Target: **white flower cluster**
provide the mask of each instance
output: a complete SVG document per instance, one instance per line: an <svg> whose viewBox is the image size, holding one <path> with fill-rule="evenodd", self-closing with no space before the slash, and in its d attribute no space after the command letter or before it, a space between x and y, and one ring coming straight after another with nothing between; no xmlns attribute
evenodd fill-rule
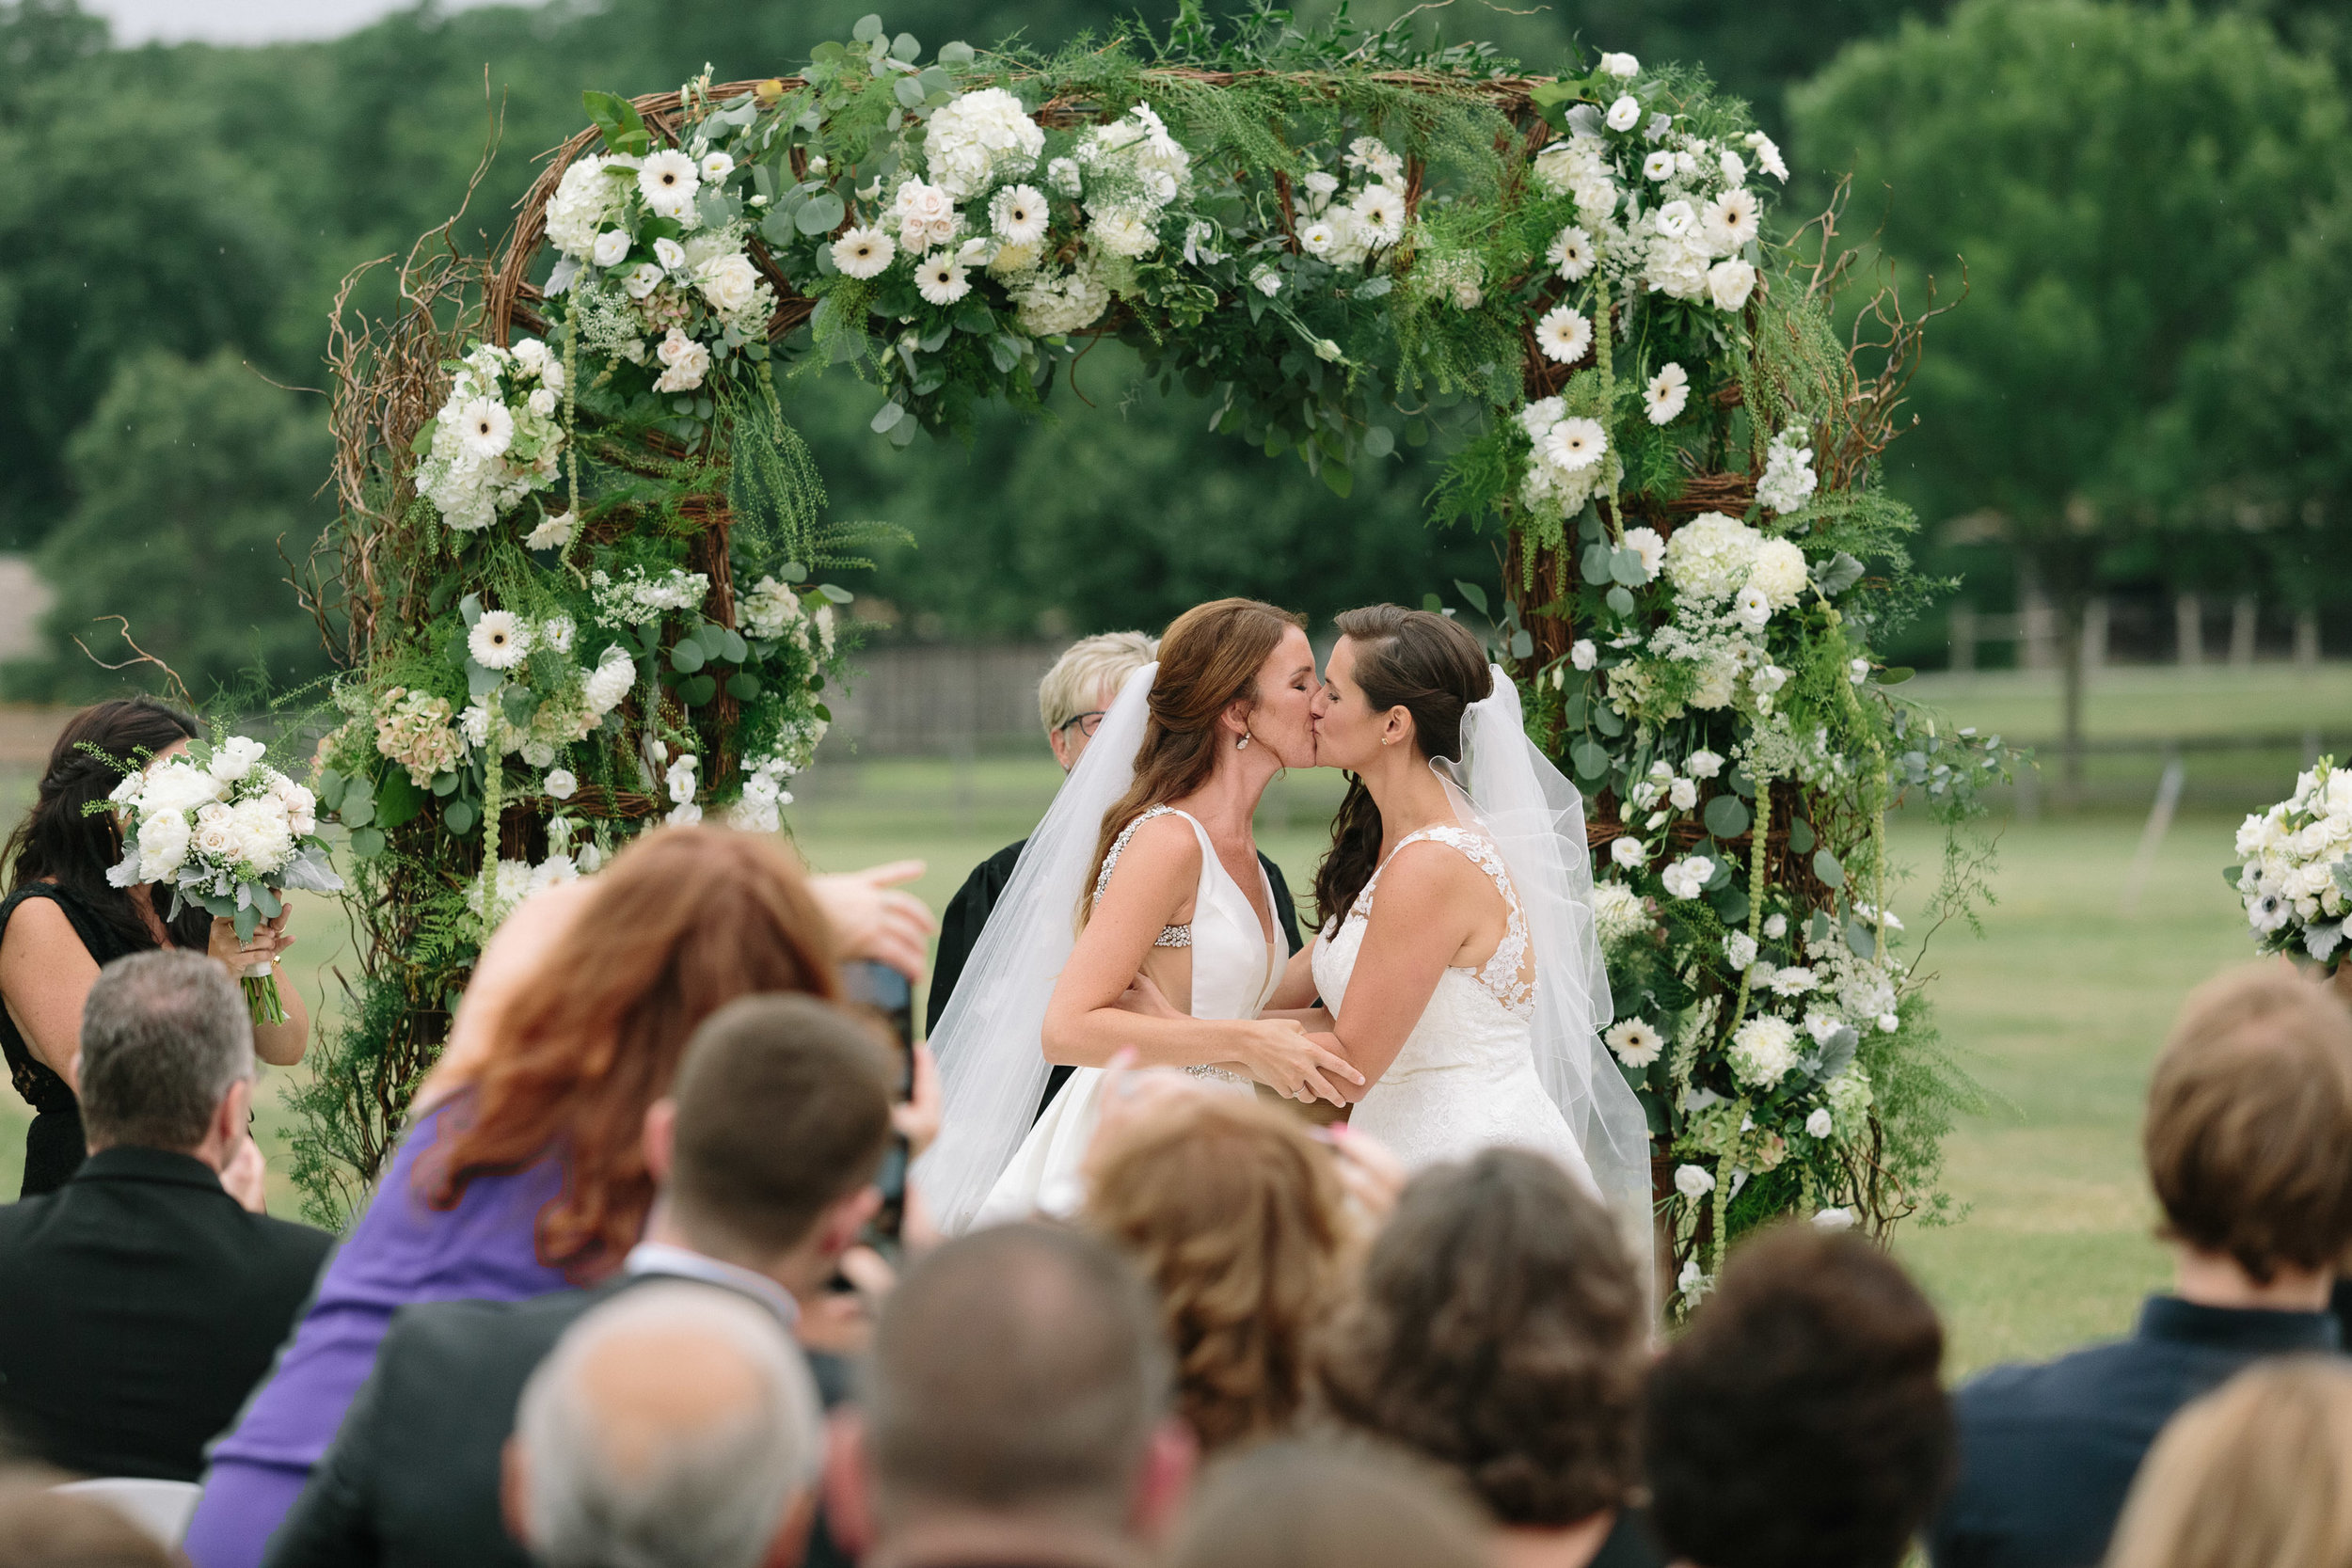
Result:
<svg viewBox="0 0 2352 1568"><path fill-rule="evenodd" d="M617 581L600 568L590 575L591 593L597 610L597 619L606 626L649 625L668 613L696 609L703 603L709 586L707 575L676 569L656 576L648 575L643 567L630 566Z"/></svg>
<svg viewBox="0 0 2352 1568"><path fill-rule="evenodd" d="M591 716L600 720L625 699L635 684L637 673L634 661L624 648L615 644L605 647L595 670L588 674L583 686L584 703Z"/></svg>
<svg viewBox="0 0 2352 1568"><path fill-rule="evenodd" d="M450 393L428 428L429 447L416 475L417 487L453 530L478 532L533 491L548 489L558 477L564 436L556 417L564 387L564 364L538 340L525 339L510 349L491 344L477 345L454 367Z"/></svg>
<svg viewBox="0 0 2352 1568"><path fill-rule="evenodd" d="M465 897L466 907L492 929L503 922L524 900L547 887L576 879L594 866L580 863L595 854L594 846L586 846L580 857L560 849L535 866L525 861L501 858L488 880L477 876L469 884Z"/></svg>
<svg viewBox="0 0 2352 1568"><path fill-rule="evenodd" d="M663 781L666 794L674 806L664 819L670 825L691 825L701 821L702 810L695 799L699 784L698 772L700 760L693 752L682 753L670 763Z"/></svg>
<svg viewBox="0 0 2352 1568"><path fill-rule="evenodd" d="M1000 182L1023 177L1033 170L1043 145L1043 135L1017 97L1003 89L992 87L960 95L931 116L924 142L926 163L933 184L954 201L969 200Z"/></svg>
<svg viewBox="0 0 2352 1568"><path fill-rule="evenodd" d="M1811 447L1803 445L1802 433L1784 431L1774 436L1769 446L1767 467L1757 484L1757 499L1767 509L1777 514L1788 514L1804 505L1817 489L1818 477L1811 466L1814 454Z"/></svg>
<svg viewBox="0 0 2352 1568"><path fill-rule="evenodd" d="M1095 129L1075 150L1073 160L1091 243L1107 255L1136 260L1158 248L1160 214L1188 192L1191 176L1191 154L1170 135L1162 119L1149 103L1139 103L1124 117Z"/></svg>
<svg viewBox="0 0 2352 1568"><path fill-rule="evenodd" d="M453 709L447 701L424 691L394 688L387 691L374 718L376 752L403 767L418 788L429 787L435 774L453 768L463 756L465 741L452 723Z"/></svg>
<svg viewBox="0 0 2352 1568"><path fill-rule="evenodd" d="M740 797L728 810L728 825L741 832L776 832L782 828L781 808L792 802L792 796L784 786L797 770L788 752L780 750L745 766Z"/></svg>
<svg viewBox="0 0 2352 1568"><path fill-rule="evenodd" d="M1620 881L1607 880L1595 885L1592 904L1597 938L1606 951L1650 933L1656 927L1644 899L1632 889Z"/></svg>
<svg viewBox="0 0 2352 1568"><path fill-rule="evenodd" d="M2327 757L2298 777L2294 794L2264 813L2249 816L2236 832L2235 847L2243 862L2236 883L2251 930L2268 952L2298 944L2309 958L2327 963L2341 957L2339 950L2352 936L2352 768L2336 768Z"/></svg>
<svg viewBox="0 0 2352 1568"><path fill-rule="evenodd" d="M317 835L316 801L310 790L262 763L266 749L247 736L231 736L220 743L200 765L192 753L167 756L127 775L108 798L124 816L125 857L107 873L111 886L149 883L173 885L175 911L182 898L233 899L240 910L253 905L253 888L304 888L331 892L341 887Z"/></svg>
<svg viewBox="0 0 2352 1568"><path fill-rule="evenodd" d="M1520 499L1529 508L1565 517L1576 513L1618 467L1603 426L1596 418L1566 415L1563 398L1552 395L1525 405L1517 417L1531 444L1530 467L1521 485ZM1576 322L1589 334L1589 327L1579 315Z"/></svg>
<svg viewBox="0 0 2352 1568"><path fill-rule="evenodd" d="M1343 192L1340 177L1318 169L1302 176L1298 206L1306 222L1297 229L1299 249L1337 267L1360 267L1376 253L1394 247L1406 235L1407 210L1402 186L1405 171L1402 158L1376 137L1355 137L1343 161L1358 182Z"/></svg>
<svg viewBox="0 0 2352 1568"><path fill-rule="evenodd" d="M771 577L763 577L739 604L739 619L755 637L771 640L793 635L813 658L821 659L832 657L837 633L837 618L833 605L820 590L806 594Z"/></svg>
<svg viewBox="0 0 2352 1568"><path fill-rule="evenodd" d="M1727 1056L1735 1078L1743 1087L1769 1092L1796 1066L1800 1056L1796 1030L1787 1020L1769 1015L1760 1015L1744 1021L1733 1031Z"/></svg>

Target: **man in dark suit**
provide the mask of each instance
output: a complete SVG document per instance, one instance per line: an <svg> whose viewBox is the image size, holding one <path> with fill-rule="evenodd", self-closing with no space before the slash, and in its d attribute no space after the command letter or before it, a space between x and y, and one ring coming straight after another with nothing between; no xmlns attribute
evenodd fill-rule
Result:
<svg viewBox="0 0 2352 1568"><path fill-rule="evenodd" d="M1120 632L1087 638L1067 648L1039 684L1040 713L1051 749L1065 773L1073 768L1128 675L1157 658L1157 641L1142 633ZM935 1033L947 1003L994 906L1009 883L1025 840L1006 847L977 865L949 902L942 917L926 1010L926 1036ZM1262 853L1258 856L1269 883L1276 923L1293 955L1302 946L1294 903L1281 869ZM1057 1064L1052 1069L1040 1114L1075 1069Z"/></svg>
<svg viewBox="0 0 2352 1568"><path fill-rule="evenodd" d="M850 1013L803 996L744 997L715 1013L690 1041L672 1095L647 1114L644 1150L659 1189L644 1238L612 1282L515 1303L447 1302L408 1307L395 1316L371 1375L268 1551L265 1568L345 1568L373 1564L440 1568L527 1568L529 1560L501 1521L501 1458L526 1383L566 1329L595 1306L648 1280L685 1278L725 1287L766 1306L789 1328L826 1290L837 1263L882 1201L873 1182L890 1136L893 1073L886 1050L868 1025ZM838 1361L811 1367L830 1394L845 1383Z"/></svg>
<svg viewBox="0 0 2352 1568"><path fill-rule="evenodd" d="M230 1424L296 1321L334 1240L326 1232L261 1213L261 1164L246 1130L255 1069L248 1006L220 963L194 952L166 949L120 958L100 973L87 996L82 1025L78 1096L90 1155L61 1190L0 1209L0 1421L48 1465L87 1475L197 1481L203 1470L202 1447Z"/></svg>

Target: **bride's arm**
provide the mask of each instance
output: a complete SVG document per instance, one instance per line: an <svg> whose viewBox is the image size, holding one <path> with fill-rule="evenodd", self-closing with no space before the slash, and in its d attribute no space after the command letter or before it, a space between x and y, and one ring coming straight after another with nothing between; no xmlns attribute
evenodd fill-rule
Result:
<svg viewBox="0 0 2352 1568"><path fill-rule="evenodd" d="M1282 977L1262 1012L1262 1016L1276 1016L1311 1008L1316 998L1317 987L1311 969L1311 958L1314 945L1312 939L1289 958Z"/></svg>
<svg viewBox="0 0 2352 1568"><path fill-rule="evenodd" d="M1363 1075L1359 1085L1342 1085L1351 1103L1359 1100L1391 1065L1426 1008L1444 972L1489 914L1488 900L1501 907L1486 876L1460 855L1439 845L1415 846L1399 852L1386 867L1332 1031L1316 1037L1337 1047Z"/></svg>
<svg viewBox="0 0 2352 1568"><path fill-rule="evenodd" d="M1120 1003L1162 928L1172 922L1200 882L1201 850L1188 825L1171 816L1143 824L1124 848L1112 879L1081 933L1049 1003L1041 1039L1049 1062L1101 1067L1122 1048L1134 1048L1139 1066L1170 1066L1235 1063L1282 1092L1296 1095L1303 1089L1337 1103L1352 1069L1326 1047L1310 1043L1295 1021L1222 1020L1148 1016L1120 1008Z"/></svg>

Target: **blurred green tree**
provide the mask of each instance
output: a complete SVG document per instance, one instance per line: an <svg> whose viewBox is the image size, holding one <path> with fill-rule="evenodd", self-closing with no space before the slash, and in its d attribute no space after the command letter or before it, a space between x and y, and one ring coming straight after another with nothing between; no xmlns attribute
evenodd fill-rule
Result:
<svg viewBox="0 0 2352 1568"><path fill-rule="evenodd" d="M131 657L109 616L124 615L139 646L173 667L199 701L258 668L279 691L326 672L326 657L316 627L294 606L281 552L299 560L326 521L326 504L316 493L331 452L319 408L267 382L226 348L197 363L150 348L120 362L106 391L64 454L78 504L39 550L36 563L59 594L43 624L53 649L46 659L16 661L6 672L10 695L31 700L77 701L154 683L139 672L112 673L99 665Z"/></svg>
<svg viewBox="0 0 2352 1568"><path fill-rule="evenodd" d="M2169 507L2169 467L2150 451L2151 422L2184 391L2185 367L2235 323L2249 277L2285 251L2306 210L2329 193L2346 117L2328 66L2293 55L2265 23L2247 17L2073 0L1966 0L1941 27L1907 22L1893 40L1856 45L1790 99L1803 169L1852 172L1856 191L1886 194L1879 244L1904 278L1934 277L1947 300L1958 291L1964 260L1968 300L1938 325L1913 391L1923 424L1904 439L1898 477L1930 519L1990 511L2016 557L2050 594L2058 611L2065 682L2065 782L2080 782L2081 626L2105 559Z"/></svg>

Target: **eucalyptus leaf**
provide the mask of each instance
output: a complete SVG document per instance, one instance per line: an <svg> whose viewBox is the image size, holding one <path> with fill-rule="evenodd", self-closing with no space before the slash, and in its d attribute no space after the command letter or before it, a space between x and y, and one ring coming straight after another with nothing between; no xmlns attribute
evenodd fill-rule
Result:
<svg viewBox="0 0 2352 1568"><path fill-rule="evenodd" d="M1703 813L1703 819L1708 832L1720 839L1735 839L1747 832L1752 820L1752 814L1737 795L1718 795L1708 801Z"/></svg>
<svg viewBox="0 0 2352 1568"><path fill-rule="evenodd" d="M1594 725L1603 734L1613 737L1624 734L1627 724L1625 718L1607 703L1596 703L1593 706L1591 715Z"/></svg>
<svg viewBox="0 0 2352 1568"><path fill-rule="evenodd" d="M691 676L678 685L677 691L680 699L690 705L698 706L707 703L717 692L718 685L714 677L707 673Z"/></svg>
<svg viewBox="0 0 2352 1568"><path fill-rule="evenodd" d="M1518 660L1531 657L1534 652L1534 639L1528 630L1521 628L1512 634L1509 645L1511 656Z"/></svg>
<svg viewBox="0 0 2352 1568"><path fill-rule="evenodd" d="M386 847L385 835L375 828L368 827L353 832L348 844L356 859L369 860L381 856Z"/></svg>
<svg viewBox="0 0 2352 1568"><path fill-rule="evenodd" d="M894 401L883 404L869 422L869 429L878 434L889 434L906 416L907 411L903 404Z"/></svg>
<svg viewBox="0 0 2352 1568"><path fill-rule="evenodd" d="M1825 885L1833 889L1842 888L1845 883L1845 871L1838 858L1826 848L1821 848L1813 857L1812 865L1815 876Z"/></svg>
<svg viewBox="0 0 2352 1568"><path fill-rule="evenodd" d="M841 223L847 212L841 197L828 190L814 197L802 206L794 217L794 225L802 234L815 236L829 233Z"/></svg>
<svg viewBox="0 0 2352 1568"><path fill-rule="evenodd" d="M1612 574L1617 583L1629 588L1644 586L1648 581L1648 570L1639 551L1630 547L1619 547L1613 551L1611 560Z"/></svg>
<svg viewBox="0 0 2352 1568"><path fill-rule="evenodd" d="M959 40L943 44L937 52L937 61L944 66L970 66L975 58L975 50L968 43Z"/></svg>
<svg viewBox="0 0 2352 1568"><path fill-rule="evenodd" d="M1622 586L1611 587L1605 597L1605 602L1612 612L1622 618L1630 616L1634 612L1635 603L1629 592Z"/></svg>
<svg viewBox="0 0 2352 1568"><path fill-rule="evenodd" d="M1605 540L1593 542L1586 546L1580 559L1580 569L1586 582L1597 587L1611 583L1613 579L1613 552Z"/></svg>
<svg viewBox="0 0 2352 1568"><path fill-rule="evenodd" d="M763 689L761 679L755 674L746 671L734 675L726 682L725 689L728 694L739 702L748 702L756 698Z"/></svg>
<svg viewBox="0 0 2352 1568"><path fill-rule="evenodd" d="M1483 588L1473 582L1456 578L1454 585L1466 602L1482 616L1489 613L1488 600Z"/></svg>
<svg viewBox="0 0 2352 1568"><path fill-rule="evenodd" d="M1361 448L1366 454L1375 458L1384 458L1395 451L1395 436L1386 426L1375 424L1367 428L1361 439Z"/></svg>
<svg viewBox="0 0 2352 1568"><path fill-rule="evenodd" d="M346 828L355 830L368 826L374 821L376 807L374 800L366 796L348 797L339 812L340 818Z"/></svg>
<svg viewBox="0 0 2352 1568"><path fill-rule="evenodd" d="M1609 770L1610 754L1596 742L1588 738L1577 742L1571 749L1571 759L1578 775L1587 779L1597 779Z"/></svg>
<svg viewBox="0 0 2352 1568"><path fill-rule="evenodd" d="M1855 918L1848 921L1845 930L1845 938L1850 950L1858 957L1868 958L1874 957L1877 945L1875 929L1870 923Z"/></svg>
<svg viewBox="0 0 2352 1568"><path fill-rule="evenodd" d="M453 836L465 836L470 832L480 817L477 808L468 800L458 799L449 801L441 810L441 819L444 829Z"/></svg>
<svg viewBox="0 0 2352 1568"><path fill-rule="evenodd" d="M673 669L683 674L692 674L702 670L707 658L698 641L682 639L671 650L670 662Z"/></svg>
<svg viewBox="0 0 2352 1568"><path fill-rule="evenodd" d="M1750 897L1745 890L1737 886L1726 886L1719 890L1709 891L1708 900L1723 923L1728 927L1737 927L1744 923L1750 911Z"/></svg>
<svg viewBox="0 0 2352 1568"><path fill-rule="evenodd" d="M485 611L479 594L468 594L459 601L459 610L465 625L469 629L477 624Z"/></svg>
<svg viewBox="0 0 2352 1568"><path fill-rule="evenodd" d="M880 14L867 14L857 21L852 29L852 40L861 44L869 44L883 35L884 24Z"/></svg>
<svg viewBox="0 0 2352 1568"><path fill-rule="evenodd" d="M1788 847L1791 852L1800 855L1811 852L1816 846L1817 836L1809 822L1801 817L1791 817L1788 830Z"/></svg>
<svg viewBox="0 0 2352 1568"><path fill-rule="evenodd" d="M455 792L460 783L458 775L453 772L444 772L435 776L432 782L432 793L437 797L445 798Z"/></svg>
<svg viewBox="0 0 2352 1568"><path fill-rule="evenodd" d="M339 808L349 782L343 774L331 768L321 771L314 792L319 805L331 812Z"/></svg>

